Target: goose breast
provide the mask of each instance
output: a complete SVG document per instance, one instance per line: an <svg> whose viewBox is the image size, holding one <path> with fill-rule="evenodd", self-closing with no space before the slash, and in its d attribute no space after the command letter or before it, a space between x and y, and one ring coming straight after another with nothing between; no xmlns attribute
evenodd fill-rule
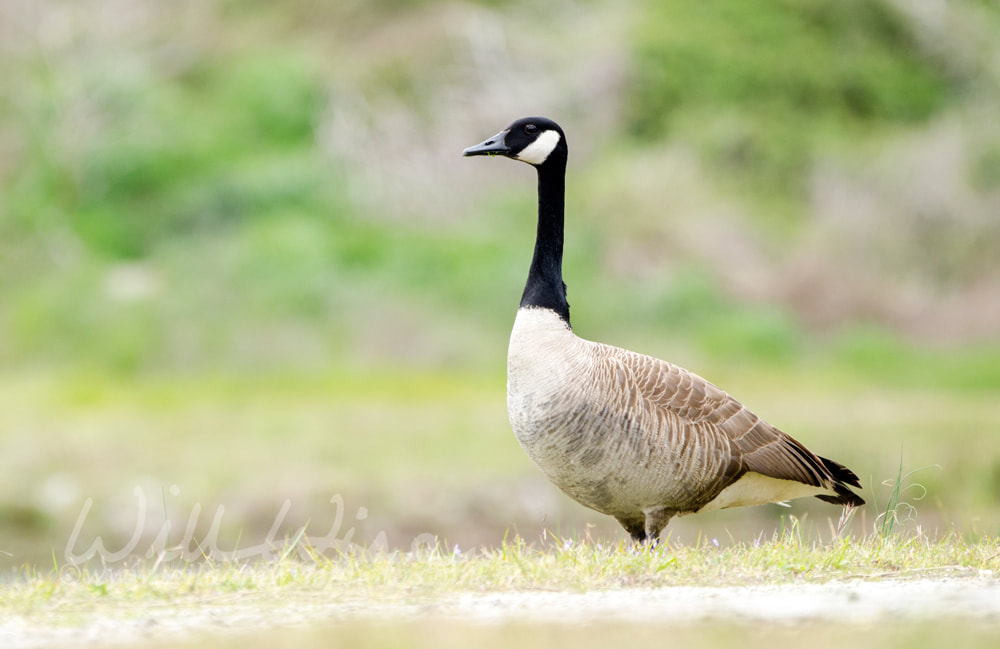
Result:
<svg viewBox="0 0 1000 649"><path fill-rule="evenodd" d="M666 362L579 338L549 310L521 309L514 324L508 358L508 410L513 431L528 455L559 488L582 504L607 514L635 512L649 507L668 505L680 511L695 511L710 501L733 480L741 465L728 437L715 426L690 415L703 409L706 401L726 400L729 396L712 385ZM672 409L661 404L667 396L679 404Z"/></svg>

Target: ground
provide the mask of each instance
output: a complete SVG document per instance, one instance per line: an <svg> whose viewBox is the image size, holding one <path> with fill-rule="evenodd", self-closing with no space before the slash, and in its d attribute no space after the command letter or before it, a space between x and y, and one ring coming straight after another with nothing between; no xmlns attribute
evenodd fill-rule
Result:
<svg viewBox="0 0 1000 649"><path fill-rule="evenodd" d="M402 553L342 553L333 558L296 559L289 545L274 559L243 564L202 563L83 569L67 566L49 576L25 574L9 583L0 596L0 644L5 647L76 646L401 646L550 646L553 637L572 639L579 647L598 646L602 638L628 643L669 634L687 638L688 646L716 646L735 640L754 646L757 636L824 634L813 646L841 646L847 637L854 646L938 646L944 636L980 647L1000 631L1000 546L995 539L930 541L912 536L887 539L846 537L827 543L807 542L794 531L762 544L727 547L664 544L656 549L563 542L535 548L516 538L497 549L468 552L431 550Z"/></svg>
<svg viewBox="0 0 1000 649"><path fill-rule="evenodd" d="M127 646L166 641L179 644L257 642L264 638L294 637L306 642L353 633L358 629L413 625L462 630L468 637L487 632L506 635L514 624L564 630L569 635L594 627L626 626L633 633L639 630L688 633L722 624L784 630L834 625L862 633L874 628L914 626L929 622L939 626L957 625L971 638L970 629L980 628L984 634L997 633L1000 620L1000 581L990 575L883 581L855 580L813 584L760 585L756 586L636 588L582 592L517 591L498 593L461 593L429 600L377 602L362 598L328 602L315 594L269 603L238 595L220 596L179 607L154 603L111 614L90 615L80 610L54 612L45 620L10 619L0 624L0 638L4 647L78 646L82 644Z"/></svg>

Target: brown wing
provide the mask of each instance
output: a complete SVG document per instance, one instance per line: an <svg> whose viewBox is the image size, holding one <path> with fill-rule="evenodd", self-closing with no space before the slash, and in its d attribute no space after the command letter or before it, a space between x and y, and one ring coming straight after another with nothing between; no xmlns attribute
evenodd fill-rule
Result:
<svg viewBox="0 0 1000 649"><path fill-rule="evenodd" d="M709 431L723 434L710 436L716 439L723 438L729 441L729 447L713 449L715 453L729 453L742 467L732 480L747 471L752 471L778 479L793 480L814 486L833 489L837 494L822 499L847 504L863 504L862 500L844 485L860 486L856 475L841 465L817 456L792 437L766 422L718 387L699 376L668 362L644 355L629 352L621 357L639 392L656 408L661 410L665 416L678 419L695 434L704 434Z"/></svg>

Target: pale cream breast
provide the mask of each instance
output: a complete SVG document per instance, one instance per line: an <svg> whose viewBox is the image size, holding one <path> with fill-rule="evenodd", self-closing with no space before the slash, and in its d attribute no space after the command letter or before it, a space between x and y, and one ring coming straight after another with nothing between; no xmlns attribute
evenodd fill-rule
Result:
<svg viewBox="0 0 1000 649"><path fill-rule="evenodd" d="M561 490L587 506L609 514L632 511L669 501L695 506L702 491L718 479L714 458L685 456L706 451L699 436L689 440L681 439L685 431L662 418L651 404L641 403L642 397L626 366L618 358L631 352L578 338L552 310L523 307L518 313L512 333L508 358L508 411L512 430L527 454Z"/></svg>

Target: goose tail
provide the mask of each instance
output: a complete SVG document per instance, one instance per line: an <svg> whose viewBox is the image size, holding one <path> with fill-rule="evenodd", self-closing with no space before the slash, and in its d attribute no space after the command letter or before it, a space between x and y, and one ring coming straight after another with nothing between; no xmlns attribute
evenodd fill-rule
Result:
<svg viewBox="0 0 1000 649"><path fill-rule="evenodd" d="M835 495L818 495L817 498L829 503L855 507L866 504L864 500L850 489L850 487L862 488L857 475L845 466L826 458L818 457L832 476L834 481L832 487L835 491Z"/></svg>

